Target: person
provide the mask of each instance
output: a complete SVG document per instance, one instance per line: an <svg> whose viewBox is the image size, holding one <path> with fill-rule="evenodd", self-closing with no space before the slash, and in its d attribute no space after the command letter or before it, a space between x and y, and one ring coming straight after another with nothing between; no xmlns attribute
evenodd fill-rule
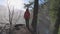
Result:
<svg viewBox="0 0 60 34"><path fill-rule="evenodd" d="M27 8L24 14L24 17L26 22L26 26L29 30L29 23L30 13L28 8Z"/></svg>

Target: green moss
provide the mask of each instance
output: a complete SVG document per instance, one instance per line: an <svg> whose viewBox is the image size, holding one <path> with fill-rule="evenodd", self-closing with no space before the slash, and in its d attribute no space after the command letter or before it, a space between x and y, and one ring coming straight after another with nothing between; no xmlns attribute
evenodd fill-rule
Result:
<svg viewBox="0 0 60 34"><path fill-rule="evenodd" d="M59 30L58 34L60 34L60 27Z"/></svg>

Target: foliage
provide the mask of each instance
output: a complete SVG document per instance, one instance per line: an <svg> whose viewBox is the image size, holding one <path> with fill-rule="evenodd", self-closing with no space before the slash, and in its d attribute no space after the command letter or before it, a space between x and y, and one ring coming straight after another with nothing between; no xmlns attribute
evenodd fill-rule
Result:
<svg viewBox="0 0 60 34"><path fill-rule="evenodd" d="M57 23L59 25L58 21L59 21L59 18L58 17L59 17L60 0L50 0L50 16L51 16L51 24L53 24L53 26L55 26L55 28L54 28L54 34L57 34L59 26L57 26ZM54 21L54 24L53 24ZM58 18L58 19L57 18Z"/></svg>
<svg viewBox="0 0 60 34"><path fill-rule="evenodd" d="M50 15L52 19L51 20L53 23L57 17L56 18L57 14L59 5L59 1L57 0L50 0Z"/></svg>
<svg viewBox="0 0 60 34"><path fill-rule="evenodd" d="M33 6L34 2L29 2L29 4L23 4L25 5L24 8L28 7L26 8L32 8L32 4Z"/></svg>

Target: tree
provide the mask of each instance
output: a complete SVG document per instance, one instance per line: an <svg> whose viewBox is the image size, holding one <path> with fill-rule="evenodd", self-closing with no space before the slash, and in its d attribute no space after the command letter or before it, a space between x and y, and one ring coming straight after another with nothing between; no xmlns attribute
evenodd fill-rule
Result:
<svg viewBox="0 0 60 34"><path fill-rule="evenodd" d="M14 12L14 5L13 7L13 11L11 12L8 2L8 0L7 1L7 6L9 13L9 20L8 20L10 24L9 33L10 34L14 33L13 32L13 27L12 29L13 25L12 23Z"/></svg>
<svg viewBox="0 0 60 34"><path fill-rule="evenodd" d="M14 7L13 10L12 15L10 10L8 5L9 17L9 21L10 25L9 34L12 34L12 22L14 11Z"/></svg>
<svg viewBox="0 0 60 34"><path fill-rule="evenodd" d="M32 26L34 30L34 34L38 34L36 32L37 21L38 11L38 0L34 0L34 8L33 15Z"/></svg>

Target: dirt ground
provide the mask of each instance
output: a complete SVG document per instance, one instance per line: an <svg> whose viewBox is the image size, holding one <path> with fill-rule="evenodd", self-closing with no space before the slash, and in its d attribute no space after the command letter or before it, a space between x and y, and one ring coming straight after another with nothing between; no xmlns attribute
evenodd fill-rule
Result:
<svg viewBox="0 0 60 34"><path fill-rule="evenodd" d="M18 30L14 30L14 34L33 34L26 28L28 27L22 27Z"/></svg>

